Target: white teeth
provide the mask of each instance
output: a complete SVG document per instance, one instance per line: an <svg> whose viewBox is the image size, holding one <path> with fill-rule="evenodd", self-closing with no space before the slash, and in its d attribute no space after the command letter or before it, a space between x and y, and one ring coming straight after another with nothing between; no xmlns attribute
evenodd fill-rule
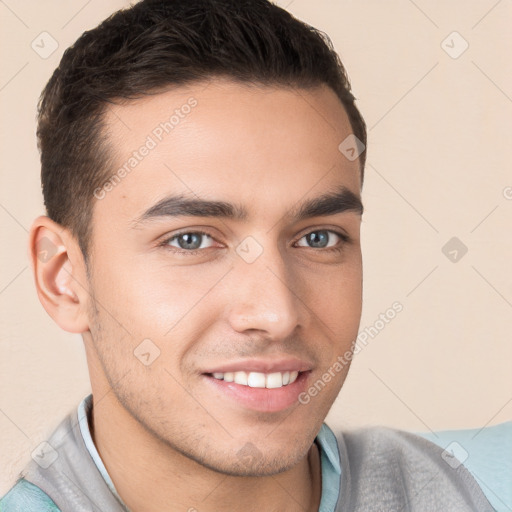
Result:
<svg viewBox="0 0 512 512"><path fill-rule="evenodd" d="M259 372L252 372L238 371L236 372L225 372L227 373L215 372L212 374L215 379L222 380L229 382L233 382L255 388L264 388L273 389L282 387L294 383L298 377L299 373L298 371L275 372L267 374Z"/></svg>
<svg viewBox="0 0 512 512"><path fill-rule="evenodd" d="M238 371L234 373L234 382L241 385L247 385L248 383L248 377L246 372L242 371Z"/></svg>
<svg viewBox="0 0 512 512"><path fill-rule="evenodd" d="M275 372L277 373L272 373L267 375L266 378L266 387L269 388L279 388L283 386L283 375L279 372Z"/></svg>
<svg viewBox="0 0 512 512"><path fill-rule="evenodd" d="M265 374L256 372L250 372L248 376L247 382L248 386L253 387L261 388L265 388L266 384L266 381Z"/></svg>

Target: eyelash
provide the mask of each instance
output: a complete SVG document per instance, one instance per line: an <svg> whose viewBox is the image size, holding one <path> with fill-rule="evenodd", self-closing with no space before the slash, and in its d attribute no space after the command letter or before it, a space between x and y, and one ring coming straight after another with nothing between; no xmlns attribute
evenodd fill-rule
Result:
<svg viewBox="0 0 512 512"><path fill-rule="evenodd" d="M182 235L189 234L198 234L207 236L215 240L214 237L205 231L198 230L196 231L185 231L178 233L166 238L162 241L158 243L157 247L161 247L164 249L180 255L193 256L205 251L207 249L181 250L166 244ZM298 241L312 233L324 231L329 233L333 233L341 239L340 246L321 249L309 248L314 250L326 252L333 252L337 253L341 252L346 244L350 243L351 239L344 233L328 229L315 229L301 236L297 241Z"/></svg>

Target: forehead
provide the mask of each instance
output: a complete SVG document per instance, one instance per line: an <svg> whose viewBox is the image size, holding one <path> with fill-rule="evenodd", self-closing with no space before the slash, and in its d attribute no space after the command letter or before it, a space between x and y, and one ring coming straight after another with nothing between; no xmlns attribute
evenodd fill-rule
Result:
<svg viewBox="0 0 512 512"><path fill-rule="evenodd" d="M280 215L279 210L305 197L319 195L322 191L337 189L342 185L358 195L360 188L359 160L348 160L338 148L352 131L345 109L333 91L326 86L309 89L241 84L225 80L216 80L181 87L109 107L105 115L107 138L114 163L104 198L94 207L105 211L114 208L125 221L132 221L155 202L171 193L225 201L233 200L261 213Z"/></svg>

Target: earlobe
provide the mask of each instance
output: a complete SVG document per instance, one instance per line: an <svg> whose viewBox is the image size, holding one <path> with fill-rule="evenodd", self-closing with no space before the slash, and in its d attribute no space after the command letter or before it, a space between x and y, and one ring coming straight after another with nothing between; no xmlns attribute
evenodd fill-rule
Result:
<svg viewBox="0 0 512 512"><path fill-rule="evenodd" d="M33 221L29 236L29 257L39 299L46 311L61 328L71 333L81 333L89 330L87 316L89 295L84 262L78 245L67 229L56 223L46 216L41 216Z"/></svg>

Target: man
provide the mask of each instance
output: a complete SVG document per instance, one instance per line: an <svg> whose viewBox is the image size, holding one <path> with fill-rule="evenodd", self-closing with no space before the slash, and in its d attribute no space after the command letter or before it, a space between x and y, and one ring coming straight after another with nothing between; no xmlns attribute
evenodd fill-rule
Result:
<svg viewBox="0 0 512 512"><path fill-rule="evenodd" d="M4 501L2 510L200 511L237 510L261 511L422 510L492 511L490 503L464 465L447 465L438 446L411 434L381 427L334 434L323 421L348 375L362 307L362 266L360 238L366 131L342 64L326 38L266 0L146 0L113 15L95 29L85 33L66 52L40 98L38 131L46 215L35 219L30 234L32 265L39 300L58 325L68 332L82 333L93 392L60 424Z"/></svg>

